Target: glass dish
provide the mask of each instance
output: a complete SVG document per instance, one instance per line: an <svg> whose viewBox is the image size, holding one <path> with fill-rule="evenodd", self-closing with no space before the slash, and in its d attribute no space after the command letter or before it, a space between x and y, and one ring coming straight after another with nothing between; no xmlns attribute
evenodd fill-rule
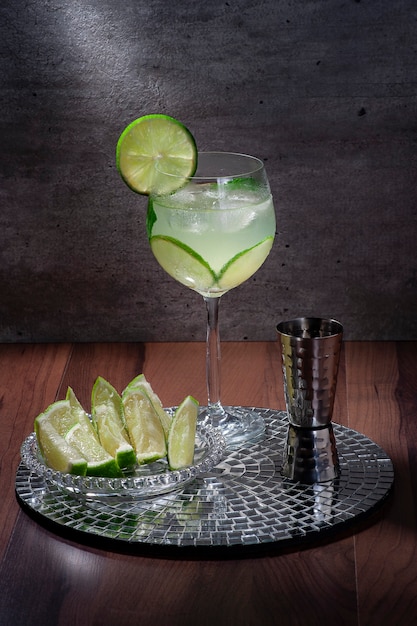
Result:
<svg viewBox="0 0 417 626"><path fill-rule="evenodd" d="M79 476L63 473L52 469L46 465L39 451L35 432L28 436L21 446L21 459L28 469L56 486L61 490L79 499L104 501L109 504L130 500L136 501L158 496L182 487L200 475L208 472L223 459L225 443L220 431L208 425L200 424L197 428L194 464L179 470L169 470L166 458L152 463L135 467L130 473L118 478L112 478L85 476Z"/></svg>

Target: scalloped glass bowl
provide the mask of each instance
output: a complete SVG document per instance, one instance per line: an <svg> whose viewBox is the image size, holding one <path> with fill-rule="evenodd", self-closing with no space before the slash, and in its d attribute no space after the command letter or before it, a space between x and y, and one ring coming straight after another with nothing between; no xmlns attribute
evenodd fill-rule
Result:
<svg viewBox="0 0 417 626"><path fill-rule="evenodd" d="M194 464L179 470L169 470L166 458L152 463L135 467L131 472L120 478L112 478L81 476L63 473L49 468L45 463L39 451L35 432L28 436L21 446L21 459L28 469L56 486L61 490L74 497L84 499L113 503L129 501L136 501L156 497L180 488L200 475L208 472L223 459L225 443L220 431L208 425L200 424L197 428Z"/></svg>

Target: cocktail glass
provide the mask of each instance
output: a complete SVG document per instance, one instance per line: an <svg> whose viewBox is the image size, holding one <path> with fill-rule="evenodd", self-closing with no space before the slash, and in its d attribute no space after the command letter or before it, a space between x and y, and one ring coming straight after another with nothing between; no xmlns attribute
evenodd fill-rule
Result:
<svg viewBox="0 0 417 626"><path fill-rule="evenodd" d="M220 358L219 305L221 296L245 281L257 271L269 254L275 235L275 215L271 193L263 161L251 156L224 152L203 152L198 154L198 167L194 176L172 193L150 195L147 218L147 230L152 251L162 268L177 281L199 293L204 299L207 310L206 368L207 376L208 406L200 418L221 429L229 448L235 448L247 443L261 440L266 426L261 416L249 408L240 406L224 407L221 402L220 391ZM171 181L166 188L175 188Z"/></svg>

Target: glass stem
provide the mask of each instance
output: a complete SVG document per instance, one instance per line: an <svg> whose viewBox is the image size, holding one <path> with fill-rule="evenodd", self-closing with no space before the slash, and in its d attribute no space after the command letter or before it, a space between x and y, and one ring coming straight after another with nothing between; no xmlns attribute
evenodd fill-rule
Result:
<svg viewBox="0 0 417 626"><path fill-rule="evenodd" d="M224 415L224 410L221 404L220 395L220 370L221 356L220 345L219 322L219 311L220 297L204 297L207 310L207 325L206 348L206 364L207 386L209 412L211 417Z"/></svg>

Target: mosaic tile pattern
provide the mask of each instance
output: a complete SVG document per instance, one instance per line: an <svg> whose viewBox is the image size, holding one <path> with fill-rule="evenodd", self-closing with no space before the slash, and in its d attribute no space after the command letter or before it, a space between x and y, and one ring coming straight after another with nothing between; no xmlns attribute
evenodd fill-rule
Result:
<svg viewBox="0 0 417 626"><path fill-rule="evenodd" d="M254 409L262 413L267 425L265 440L250 447L228 452L224 460L212 469L210 473L199 477L175 492L141 502L112 505L73 498L30 471L21 462L16 475L16 491L18 498L25 507L62 527L121 542L183 547L190 546L240 546L279 542L286 544L324 536L327 532L344 528L346 524L372 512L388 495L393 484L394 474L392 462L385 452L367 437L353 430L335 424L334 428L341 468L341 477L332 482L307 486L292 482L282 477L280 472L287 429L286 412L268 409Z"/></svg>

